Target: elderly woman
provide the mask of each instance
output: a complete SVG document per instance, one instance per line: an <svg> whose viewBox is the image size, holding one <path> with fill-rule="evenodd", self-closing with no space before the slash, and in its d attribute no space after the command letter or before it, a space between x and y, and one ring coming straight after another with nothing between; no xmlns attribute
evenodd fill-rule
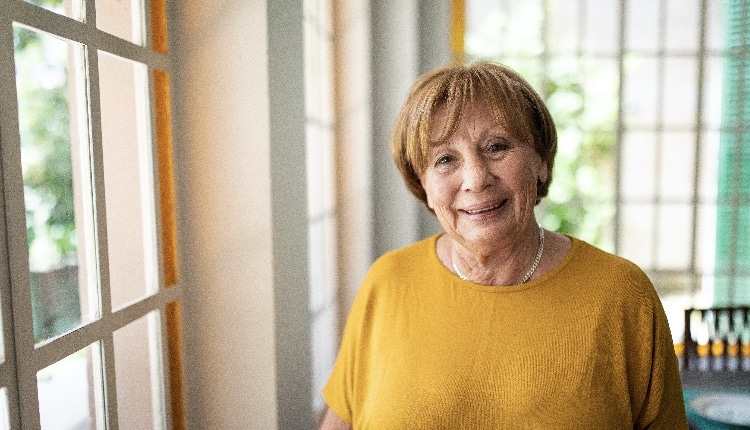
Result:
<svg viewBox="0 0 750 430"><path fill-rule="evenodd" d="M391 151L410 191L436 215L445 232L380 257L367 274L348 318L339 355L323 394L330 408L322 424L324 429L687 429L679 372L667 321L655 290L646 275L632 263L572 237L544 230L535 219L534 207L548 193L556 150L556 131L551 117L539 95L513 70L490 63L449 66L423 75L412 88L398 118Z"/></svg>

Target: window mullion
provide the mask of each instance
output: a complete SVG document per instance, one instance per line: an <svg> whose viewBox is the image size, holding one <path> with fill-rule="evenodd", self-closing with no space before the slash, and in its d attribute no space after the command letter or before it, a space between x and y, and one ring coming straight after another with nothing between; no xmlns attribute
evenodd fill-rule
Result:
<svg viewBox="0 0 750 430"><path fill-rule="evenodd" d="M698 52L696 53L698 70L696 79L697 97L695 115L695 141L694 174L693 191L692 214L693 220L691 233L692 237L691 244L690 271L691 277L690 296L695 297L698 293L701 286L699 281L703 273L698 273L701 266L698 261L699 255L698 234L699 216L701 205L700 189L701 183L701 175L703 155L704 131L704 106L705 102L704 83L706 76L706 70L708 10L707 0L701 0L700 3Z"/></svg>
<svg viewBox="0 0 750 430"><path fill-rule="evenodd" d="M0 113L0 143L2 147L2 196L4 204L3 257L0 263L3 267L2 292L3 334L6 338L4 370L8 380L9 415L12 428L39 428L38 395L36 384L36 368L31 300L29 284L29 271L27 237L25 221L23 176L21 166L20 133L18 122L18 112L15 70L13 21L7 16L0 19L0 71L0 99L3 103Z"/></svg>
<svg viewBox="0 0 750 430"><path fill-rule="evenodd" d="M84 17L84 21L86 25L96 29L96 0L90 1L83 1L83 2L84 7L83 11Z"/></svg>
<svg viewBox="0 0 750 430"><path fill-rule="evenodd" d="M102 144L101 109L99 86L98 59L98 51L92 47L87 47L85 71L87 76L88 100L89 141L90 149L91 180L93 196L93 209L95 216L94 236L96 241L96 249L94 253L96 262L97 283L99 292L99 308L101 312L100 317L105 318L111 314L111 297L109 285L109 263L107 245L107 234L103 150Z"/></svg>
<svg viewBox="0 0 750 430"><path fill-rule="evenodd" d="M95 217L96 259L98 279L99 305L101 312L100 319L109 320L112 315L112 308L107 241L107 231L103 145L101 113L101 102L99 84L98 50L88 45L86 67L88 95L88 114L90 125L91 182L93 189L93 201ZM115 430L119 427L117 414L117 410L114 343L112 333L108 332L101 340L100 348L102 380L104 384L104 417L97 415L97 420L105 419L107 430ZM93 6L87 6L87 16L95 15ZM86 2L90 4L95 2Z"/></svg>
<svg viewBox="0 0 750 430"><path fill-rule="evenodd" d="M160 337L158 346L161 357L161 364L163 383L163 392L164 412L163 421L165 425L164 429L180 430L184 429L184 410L182 385L181 346L181 334L178 329L173 331L175 321L179 322L179 302L175 301L162 306L159 311ZM181 355L178 367L170 355L175 352ZM172 381L173 366L179 371L178 380Z"/></svg>
<svg viewBox="0 0 750 430"><path fill-rule="evenodd" d="M2 326L2 337L3 359L0 365L0 383L7 389L9 425L13 428L20 428L20 416L18 412L19 403L14 333L11 292L11 274L9 266L10 258L10 244L8 240L5 227L8 221L5 205L0 205L0 221L2 225L0 229L0 239L4 245L0 247L0 314ZM17 160L20 155L19 133L17 122L17 107L14 102L7 106L3 105L0 112L0 179L3 203L7 201L5 195L5 184L6 156ZM12 21L6 16L0 16L0 100L13 100L16 96L14 62L13 34Z"/></svg>
<svg viewBox="0 0 750 430"><path fill-rule="evenodd" d="M95 24L96 22L95 1L86 1L86 22L81 22L39 7L24 1L15 1L13 7L9 9L9 17L11 21L23 22L24 24L55 35L101 49L122 57L164 68L169 68L167 56L153 51L146 46L140 46L98 29Z"/></svg>
<svg viewBox="0 0 750 430"><path fill-rule="evenodd" d="M114 341L112 332L108 332L102 341L101 348L102 359L101 366L104 385L104 397L105 401L104 414L106 414L106 430L118 430L119 426L117 402L117 390L116 386L117 384L115 370L115 364Z"/></svg>
<svg viewBox="0 0 750 430"><path fill-rule="evenodd" d="M616 121L615 151L614 160L616 174L615 177L615 189L612 191L615 199L615 208L613 216L613 252L617 254L620 250L621 246L620 235L622 223L622 213L623 197L622 192L623 144L625 132L625 123L623 117L625 113L624 106L625 74L625 52L628 11L628 0L620 0L620 4L617 59L618 65L618 79Z"/></svg>
<svg viewBox="0 0 750 430"><path fill-rule="evenodd" d="M663 268L659 256L659 245L663 243L660 239L662 215L664 211L665 200L662 195L662 180L664 141L665 128L664 123L664 108L666 96L665 89L666 62L669 55L667 51L666 42L667 9L666 0L659 0L658 13L658 18L656 62L655 124L653 131L655 135L655 142L653 171L653 177L655 178L654 193L650 203L653 207L651 227L651 236L653 240L650 248L649 267L657 272L661 272Z"/></svg>

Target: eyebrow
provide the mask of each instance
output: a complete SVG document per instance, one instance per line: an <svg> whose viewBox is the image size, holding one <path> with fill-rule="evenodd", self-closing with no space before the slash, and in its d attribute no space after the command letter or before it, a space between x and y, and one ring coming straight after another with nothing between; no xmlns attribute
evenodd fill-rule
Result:
<svg viewBox="0 0 750 430"><path fill-rule="evenodd" d="M509 129L498 122L496 122L492 127L486 128L480 136L472 143L476 143L486 139L488 135L496 134L499 137L505 138L509 140L514 139L518 140L519 138L514 135ZM442 142L434 140L428 140L428 148L449 144L449 142L454 133L453 134L444 139Z"/></svg>

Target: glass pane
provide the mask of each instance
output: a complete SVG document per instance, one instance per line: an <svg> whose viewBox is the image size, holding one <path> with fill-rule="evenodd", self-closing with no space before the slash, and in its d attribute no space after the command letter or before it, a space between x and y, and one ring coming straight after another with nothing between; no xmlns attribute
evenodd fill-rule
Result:
<svg viewBox="0 0 750 430"><path fill-rule="evenodd" d="M608 59L579 59L580 66L577 78L581 86L580 91L584 101L585 112L581 112L582 127L591 130L615 130L617 126L619 79L619 65L617 61Z"/></svg>
<svg viewBox="0 0 750 430"><path fill-rule="evenodd" d="M642 127L655 128L657 122L660 118L657 111L659 85L658 72L659 74L658 63L656 59L633 54L625 57L625 70L623 90L623 116L628 128L638 128Z"/></svg>
<svg viewBox="0 0 750 430"><path fill-rule="evenodd" d="M698 205L697 220L697 230L696 234L697 244L696 249L697 253L696 257L697 269L701 274L713 274L715 269L715 245L716 217L716 205L712 204Z"/></svg>
<svg viewBox="0 0 750 430"><path fill-rule="evenodd" d="M699 164L700 189L699 187L700 200L704 202L715 202L717 198L718 186L718 163L719 157L720 135L718 132L707 132L702 134L702 143Z"/></svg>
<svg viewBox="0 0 750 430"><path fill-rule="evenodd" d="M622 207L622 225L619 237L619 254L635 263L645 270L651 270L654 266L653 262L654 242L653 232L654 214L654 206L645 204L633 204L635 205L624 204Z"/></svg>
<svg viewBox="0 0 750 430"><path fill-rule="evenodd" d="M703 3L696 0L668 0L666 7L666 49L669 51L685 51L693 53L697 53L698 44L700 40L699 32L700 16L700 8Z"/></svg>
<svg viewBox="0 0 750 430"><path fill-rule="evenodd" d="M722 7L723 2L713 1L715 2L708 1L710 2L703 2L705 14L706 14L706 36L707 48L711 50L719 50L723 47L722 36L722 27L721 23Z"/></svg>
<svg viewBox="0 0 750 430"><path fill-rule="evenodd" d="M691 206L687 204L681 205L664 204L659 209L659 222L657 234L658 251L657 256L657 265L659 269L670 270L690 270L692 246L691 240L692 236L693 215Z"/></svg>
<svg viewBox="0 0 750 430"><path fill-rule="evenodd" d="M660 193L663 199L672 202L692 202L694 189L695 175L695 137L693 133L665 132L662 138L662 153L660 157L661 164L659 181Z"/></svg>
<svg viewBox="0 0 750 430"><path fill-rule="evenodd" d="M649 132L627 132L624 137L622 146L621 189L623 199L627 201L649 201L654 199L656 179L655 172L656 164L656 134Z"/></svg>
<svg viewBox="0 0 750 430"><path fill-rule="evenodd" d="M96 22L99 29L131 42L138 45L142 45L144 38L144 29L143 0L121 0L117 1L107 0L96 0Z"/></svg>
<svg viewBox="0 0 750 430"><path fill-rule="evenodd" d="M525 69L518 64L507 61L511 57L528 57L543 51L543 44L541 28L543 22L544 12L542 2L538 0L506 0L501 6L495 1L483 1L476 5L471 2L467 2L467 33L465 37L466 51L470 58L503 58L506 63L523 74Z"/></svg>
<svg viewBox="0 0 750 430"><path fill-rule="evenodd" d="M620 6L619 0L598 0L596 1L588 1L583 9L585 12L585 29L584 50L591 53L608 55L616 53L619 48L619 40L620 18L619 14ZM609 23L603 26L602 23Z"/></svg>
<svg viewBox="0 0 750 430"><path fill-rule="evenodd" d="M146 66L101 52L99 58L104 174L106 193L106 206L110 283L112 308L118 308L155 292L158 284L154 187L149 119L147 105L148 84Z"/></svg>
<svg viewBox="0 0 750 430"><path fill-rule="evenodd" d="M571 54L575 52L580 43L579 39L580 35L577 29L580 28L580 24L585 18L579 13L581 8L579 4L583 0L553 0L548 2L546 10L547 18L547 39L546 41L547 49L550 53L561 54ZM468 1L467 6L480 2L474 1ZM471 32L472 27L470 23L466 28Z"/></svg>
<svg viewBox="0 0 750 430"><path fill-rule="evenodd" d="M100 428L97 424L103 415L103 395L101 378L100 353L99 343L95 343L41 370L37 374L40 420L42 430L78 430Z"/></svg>
<svg viewBox="0 0 750 430"><path fill-rule="evenodd" d="M703 98L703 105L702 120L707 128L713 130L719 130L721 123L722 99L722 83L724 71L723 60L718 57L707 57L705 63L704 75L702 84Z"/></svg>
<svg viewBox="0 0 750 430"><path fill-rule="evenodd" d="M80 45L15 25L15 56L21 148L34 331L36 341L42 341L61 334L95 318L98 312L95 287L95 266L88 257L93 249L93 223L86 137L79 134L79 130L85 131L87 127L76 127L86 119L81 112L83 106L76 97L81 87L77 66L81 64L82 49Z"/></svg>
<svg viewBox="0 0 750 430"><path fill-rule="evenodd" d="M634 51L656 52L660 41L659 34L659 29L661 16L660 9L660 2L651 0L627 1L627 9L628 27L626 33L626 49Z"/></svg>
<svg viewBox="0 0 750 430"><path fill-rule="evenodd" d="M2 387L0 390L0 430L10 430L9 408L8 395L8 391L6 387Z"/></svg>
<svg viewBox="0 0 750 430"><path fill-rule="evenodd" d="M693 59L669 58L665 60L664 71L665 76L663 84L664 93L663 118L665 128L692 128L696 121L696 110L698 95L699 82L697 74L698 70L698 63Z"/></svg>
<svg viewBox="0 0 750 430"><path fill-rule="evenodd" d="M83 4L82 0L26 0L27 2L44 8L53 12L73 18L78 20L82 20L83 8Z"/></svg>
<svg viewBox="0 0 750 430"><path fill-rule="evenodd" d="M163 403L163 389L161 365L161 349L159 345L159 318L155 311L114 332L115 369L117 384L117 400L119 428L123 430L141 430L151 428L162 428L164 418L160 412L164 410Z"/></svg>

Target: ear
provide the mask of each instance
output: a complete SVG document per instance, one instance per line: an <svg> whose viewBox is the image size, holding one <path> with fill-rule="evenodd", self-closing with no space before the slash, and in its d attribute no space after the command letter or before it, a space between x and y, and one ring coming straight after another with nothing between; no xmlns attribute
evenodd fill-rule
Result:
<svg viewBox="0 0 750 430"><path fill-rule="evenodd" d="M546 183L549 178L549 173L547 163L546 161L542 161L539 166L537 175L538 177L538 181L541 183Z"/></svg>

